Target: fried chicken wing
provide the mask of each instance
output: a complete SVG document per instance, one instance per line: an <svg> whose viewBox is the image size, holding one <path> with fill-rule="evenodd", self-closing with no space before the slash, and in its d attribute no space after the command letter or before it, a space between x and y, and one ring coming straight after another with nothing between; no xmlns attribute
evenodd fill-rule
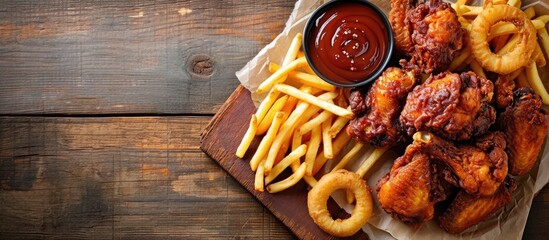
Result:
<svg viewBox="0 0 549 240"><path fill-rule="evenodd" d="M446 3L441 0L429 0L419 4L411 10L407 11L407 16L404 24L408 27L397 28L397 30L402 29L402 31L409 30L411 41L414 49L407 54L411 57L410 61L401 60L401 65L407 69L418 69L428 74L441 72L446 70L455 57L465 44L466 31L462 28L455 11L448 2ZM400 6L407 6L405 3ZM403 33L396 33L398 35Z"/></svg>
<svg viewBox="0 0 549 240"><path fill-rule="evenodd" d="M359 90L355 90L351 93L350 100L351 109L357 117L351 120L346 130L349 135L358 142L367 142L376 147L387 147L394 146L405 141L408 137L399 121L400 113L407 95L412 90L416 83L416 77L414 72L392 67L387 69L373 84L366 94Z"/></svg>
<svg viewBox="0 0 549 240"><path fill-rule="evenodd" d="M411 32L407 24L405 24L405 20L409 11L415 6L415 0L391 0L391 8L389 14L389 19L393 33L395 42L395 47L398 52L404 55L407 55L413 51L413 46L411 38Z"/></svg>
<svg viewBox="0 0 549 240"><path fill-rule="evenodd" d="M513 103L499 116L497 124L497 128L505 133L506 138L508 142L507 151L509 158L509 174L516 176L521 176L529 172L536 162L545 138L547 134L548 123L545 117L548 113L540 107L542 106L541 98L535 94L533 90L529 88L520 88L515 91L513 95Z"/></svg>
<svg viewBox="0 0 549 240"><path fill-rule="evenodd" d="M503 133L499 132L491 132L475 140L474 144L462 143L455 143L441 138L429 132L417 132L413 137L415 143L421 143L422 152L428 155L435 161L441 161L447 164L459 179L459 186L464 189L467 193L474 195L488 196L494 194L506 177L508 172L508 163L507 154L505 153L506 141Z"/></svg>
<svg viewBox="0 0 549 240"><path fill-rule="evenodd" d="M516 184L514 180L508 177L503 185L502 183L494 195L486 196L477 196L469 194L464 191L460 191L445 212L443 212L439 219L440 226L446 231L453 234L461 233L470 227L475 225L491 216L506 205L512 200L512 194L516 188Z"/></svg>
<svg viewBox="0 0 549 240"><path fill-rule="evenodd" d="M378 182L377 190L377 194L380 205L384 210L392 215L392 217L405 223L417 226L433 218L435 209L434 207L436 203L446 198L444 187L439 184L437 174L434 173L435 169L431 162L429 156L421 152L421 147L416 144L412 144L407 147L404 155L396 159L393 166L388 174Z"/></svg>
<svg viewBox="0 0 549 240"><path fill-rule="evenodd" d="M472 72L465 72L460 74L445 72L429 77L424 84L418 85L407 97L406 103L400 116L400 121L407 130L408 134L411 135L417 131L430 131L442 137L453 140L464 140L486 133L491 125L495 122L496 116L496 110L489 104L492 98L493 92L493 83L485 78L478 76Z"/></svg>
<svg viewBox="0 0 549 240"><path fill-rule="evenodd" d="M505 75L500 75L494 83L495 104L498 109L504 109L512 103L513 99L513 92L515 88L515 84L514 80Z"/></svg>

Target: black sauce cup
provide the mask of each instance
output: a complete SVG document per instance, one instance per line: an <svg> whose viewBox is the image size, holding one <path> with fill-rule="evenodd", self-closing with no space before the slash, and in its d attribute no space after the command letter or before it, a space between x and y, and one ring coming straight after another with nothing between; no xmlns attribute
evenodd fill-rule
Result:
<svg viewBox="0 0 549 240"><path fill-rule="evenodd" d="M394 46L393 32L392 32L390 23L386 15L374 4L366 0L333 0L322 5L312 13L305 26L303 34L303 40L302 44L307 61L313 70L320 78L329 83L336 86L348 88L351 88L363 86L377 79L387 67L391 59ZM350 2L359 3L371 9L376 13L387 30L385 34L387 34L387 39L388 43L385 56L381 61L381 64L369 76L362 80L349 83L342 83L329 78L317 67L311 59L311 50L309 44L312 38L314 39L313 31L316 26L317 19L323 15L327 10L340 4L345 4Z"/></svg>

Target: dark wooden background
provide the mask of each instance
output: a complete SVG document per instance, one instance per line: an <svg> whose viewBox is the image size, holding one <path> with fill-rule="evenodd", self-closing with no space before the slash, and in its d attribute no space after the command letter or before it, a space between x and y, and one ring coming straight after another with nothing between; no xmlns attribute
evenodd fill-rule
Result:
<svg viewBox="0 0 549 240"><path fill-rule="evenodd" d="M213 161L199 149L200 135L212 117L239 83L234 74L281 31L295 2L284 0L166 1L93 1L89 0L17 1L0 0L0 239L27 238L112 238L143 239L173 237L211 239L292 239L292 233ZM523 239L542 239L549 235L549 191L546 187L534 200Z"/></svg>

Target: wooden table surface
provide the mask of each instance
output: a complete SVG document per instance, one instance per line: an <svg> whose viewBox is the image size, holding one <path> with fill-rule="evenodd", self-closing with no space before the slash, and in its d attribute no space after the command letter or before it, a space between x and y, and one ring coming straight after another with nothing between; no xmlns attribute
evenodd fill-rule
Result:
<svg viewBox="0 0 549 240"><path fill-rule="evenodd" d="M293 234L233 179L199 149L200 135L212 117L239 83L234 73L241 68L282 30L295 2L286 0L164 1L93 1L89 0L13 1L0 0L0 239L33 238L111 238L146 239L166 237L212 239L293 239ZM546 186L534 200L523 239L542 239L549 235L549 190Z"/></svg>

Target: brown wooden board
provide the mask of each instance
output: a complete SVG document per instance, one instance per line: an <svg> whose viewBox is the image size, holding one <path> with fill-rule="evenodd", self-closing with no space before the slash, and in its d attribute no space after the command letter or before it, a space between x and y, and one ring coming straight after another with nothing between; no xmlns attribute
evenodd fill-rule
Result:
<svg viewBox="0 0 549 240"><path fill-rule="evenodd" d="M201 138L201 149L214 160L252 194L293 232L301 239L338 239L329 235L322 230L316 225L308 214L307 205L307 185L302 181L297 185L289 189L275 194L271 194L267 192L259 192L254 189L254 172L250 169L249 161L259 142L258 138L254 139L244 159L239 159L234 155L242 137L246 131L250 116L256 111L250 96L250 92L240 85L229 98L204 131ZM349 216L343 209L339 208L335 202L330 200L328 204L332 216L340 218ZM352 237L343 239L366 239L367 235L364 232L360 231Z"/></svg>

